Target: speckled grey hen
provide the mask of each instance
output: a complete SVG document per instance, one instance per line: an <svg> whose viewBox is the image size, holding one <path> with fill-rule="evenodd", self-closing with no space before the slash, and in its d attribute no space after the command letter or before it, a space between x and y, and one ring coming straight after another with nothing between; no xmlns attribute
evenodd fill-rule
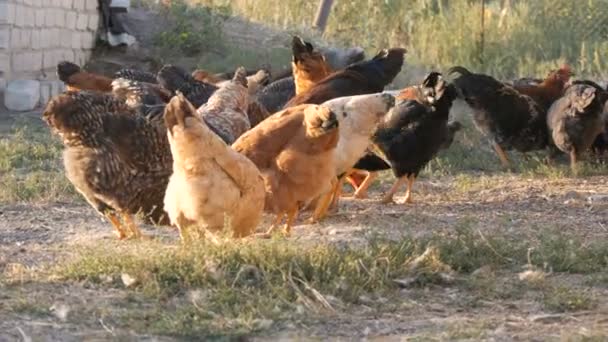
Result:
<svg viewBox="0 0 608 342"><path fill-rule="evenodd" d="M168 224L168 219L163 209L163 200L172 166L172 158L164 124L161 116L154 120L147 120L129 107L122 101L110 95L87 92L67 92L53 98L44 109L43 118L55 133L61 137L65 147L63 158L67 177L76 188L95 209L109 220L116 230L120 239L126 238L129 233L134 237L140 237L141 233L133 220L133 215L140 214L149 222L160 224Z"/></svg>
<svg viewBox="0 0 608 342"><path fill-rule="evenodd" d="M246 71L243 67L239 67L235 73L234 77L230 82L226 83L213 94L206 103L198 109L198 113L204 120L227 144L231 144L235 141L245 132L251 128L251 124L248 117L247 112L249 104L249 98L247 84Z"/></svg>

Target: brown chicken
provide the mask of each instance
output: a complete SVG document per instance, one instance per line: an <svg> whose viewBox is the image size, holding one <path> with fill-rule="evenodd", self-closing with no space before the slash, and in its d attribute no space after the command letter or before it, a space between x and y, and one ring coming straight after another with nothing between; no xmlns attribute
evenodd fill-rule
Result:
<svg viewBox="0 0 608 342"><path fill-rule="evenodd" d="M141 233L133 220L132 215L142 214L147 221L158 224L168 224L168 219L163 209L163 199L171 171L172 160L163 120L147 120L126 106L124 102L115 98L111 95L89 92L67 92L51 99L44 110L43 118L53 131L62 138L65 148L63 156L67 177L76 188L95 209L109 220L116 230L120 239L126 238L129 233L134 237L140 237Z"/></svg>
<svg viewBox="0 0 608 342"><path fill-rule="evenodd" d="M571 69L567 64L554 71L550 72L548 76L539 84L517 84L512 87L522 94L528 96L538 103L545 112L549 110L549 109L554 102L563 96L566 86L570 79L570 77L574 75Z"/></svg>
<svg viewBox="0 0 608 342"><path fill-rule="evenodd" d="M77 91L87 90L91 91L106 92L112 91L112 79L104 76L91 73L84 71L77 65L70 62L64 61L57 64L57 74L60 80L65 83L68 91L72 90Z"/></svg>
<svg viewBox="0 0 608 342"><path fill-rule="evenodd" d="M237 138L251 127L247 114L249 99L245 69L241 67L237 69L233 79L219 88L198 111L207 124L213 127L215 132L228 144L232 144Z"/></svg>
<svg viewBox="0 0 608 342"><path fill-rule="evenodd" d="M329 75L332 69L326 61L324 56L314 49L311 43L306 42L296 35L292 40L292 76L277 80L266 87L258 94L259 101L269 112L274 113L282 109L283 107L290 99L299 94L307 91L314 85Z"/></svg>
<svg viewBox="0 0 608 342"><path fill-rule="evenodd" d="M368 94L382 92L387 85L392 82L395 77L401 70L404 60L405 49L401 48L394 48L387 50L382 50L370 60L354 64L349 66L345 69L335 72L319 82L307 91L298 95L290 100L285 106L285 108L305 103L314 104L320 104L324 102L338 97Z"/></svg>
<svg viewBox="0 0 608 342"><path fill-rule="evenodd" d="M246 156L256 164L264 179L266 193L265 210L277 214L276 219L266 234L270 233L282 222L283 216L288 216L284 229L288 235L298 212L299 208L330 189L335 179L335 163L334 156L339 137L338 121L335 113L325 107L317 105L299 105L274 114L252 129L244 134L233 144L233 148Z"/></svg>
<svg viewBox="0 0 608 342"><path fill-rule="evenodd" d="M295 86L295 95L303 93L307 91L320 81L329 75L332 71L324 56L320 52L315 51L312 44L303 40L299 36L294 36L292 44L293 55L292 66L292 70Z"/></svg>
<svg viewBox="0 0 608 342"><path fill-rule="evenodd" d="M206 124L196 115L196 110L183 95L179 94L172 99L165 110L164 117L173 159L173 173L169 181L164 200L164 209L168 214L172 223L178 226L183 241L188 241L190 237L187 227L195 225L200 229L204 229L203 233L211 234L224 228L231 230L234 237L244 237L254 232L262 217L265 195L263 179L257 167L248 159L235 151L208 128Z"/></svg>

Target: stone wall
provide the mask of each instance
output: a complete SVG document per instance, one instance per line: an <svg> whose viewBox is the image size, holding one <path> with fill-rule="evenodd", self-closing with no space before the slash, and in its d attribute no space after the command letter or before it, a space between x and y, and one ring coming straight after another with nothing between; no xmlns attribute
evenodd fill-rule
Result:
<svg viewBox="0 0 608 342"><path fill-rule="evenodd" d="M40 81L42 95L52 95L57 92L55 68L58 62L64 60L71 61L79 65L84 65L90 56L96 40L96 33L99 23L100 17L97 0L0 0L0 91L4 90L6 84L12 80L25 79ZM46 102L45 98L39 102Z"/></svg>

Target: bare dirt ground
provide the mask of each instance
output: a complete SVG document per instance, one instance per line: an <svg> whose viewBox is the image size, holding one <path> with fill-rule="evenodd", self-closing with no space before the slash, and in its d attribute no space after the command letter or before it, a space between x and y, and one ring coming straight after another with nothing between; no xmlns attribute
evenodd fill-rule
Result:
<svg viewBox="0 0 608 342"><path fill-rule="evenodd" d="M291 239L311 244L328 243L351 245L364 244L368 236L379 235L394 239L404 236L419 236L443 232L449 235L458 225L467 225L484 237L499 233L519 239L533 239L537 230L547 228L592 242L608 237L608 198L608 180L603 176L558 179L526 178L518 174L502 173L497 175L472 175L476 181L469 184L456 177L424 178L415 184L415 204L380 205L377 198L391 185L386 180L373 187L368 200L343 199L339 211L321 223L313 225L298 224ZM332 314L325 314L299 322L275 324L252 339L329 338L361 338L399 340L411 338L423 340L536 340L579 339L583 336L606 336L608 329L608 289L605 285L589 287L587 276L555 273L549 276L551 283L568 285L591 293L597 305L591 310L557 313L546 310L538 300L539 294L533 290L488 299L478 298L478 293L455 286L435 286L401 290L395 309L385 312L374 309L363 300L361 304ZM146 313L146 302L133 296L130 290L70 282L40 283L0 285L0 341L32 341L128 340L161 341L174 339L169 337L145 335L124 327L118 319L125 310ZM84 246L138 243L116 241L110 227L88 206L80 202L60 203L0 203L0 268L5 276L38 271L64 260ZM177 233L169 228L145 227L146 232L168 244L177 244ZM501 285L518 283L516 271L489 270L499 292ZM376 305L387 298L370 298ZM262 227L269 225L267 217Z"/></svg>

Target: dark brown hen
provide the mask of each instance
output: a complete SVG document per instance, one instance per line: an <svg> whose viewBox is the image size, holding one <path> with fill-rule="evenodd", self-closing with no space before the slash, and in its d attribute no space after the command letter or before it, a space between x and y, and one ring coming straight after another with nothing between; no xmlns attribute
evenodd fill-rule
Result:
<svg viewBox="0 0 608 342"><path fill-rule="evenodd" d="M492 140L493 145L504 167L508 167L510 163L504 150L514 149L521 152L543 149L547 147L549 140L546 122L546 111L535 101L530 97L519 92L513 88L487 75L473 73L463 67L455 67L449 70L449 74L458 74L453 83L459 91L459 95L473 110L473 119L478 129Z"/></svg>
<svg viewBox="0 0 608 342"><path fill-rule="evenodd" d="M129 108L121 101L110 95L86 92L67 92L52 99L45 108L43 118L55 133L62 138L65 148L63 156L67 177L76 188L97 211L108 219L117 231L119 238L126 238L129 232L135 237L142 236L131 216L141 213L148 222L167 225L168 221L163 209L163 198L171 171L172 161L171 154L162 117L155 120L147 120Z"/></svg>

